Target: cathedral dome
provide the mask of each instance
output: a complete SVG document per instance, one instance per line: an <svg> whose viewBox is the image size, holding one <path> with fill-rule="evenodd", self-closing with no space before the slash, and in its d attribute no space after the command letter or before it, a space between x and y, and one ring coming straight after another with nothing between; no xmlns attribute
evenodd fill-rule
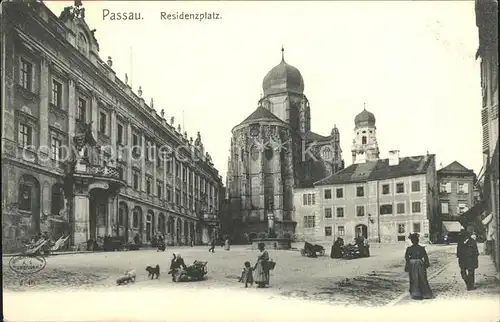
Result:
<svg viewBox="0 0 500 322"><path fill-rule="evenodd" d="M365 109L355 117L355 126L364 125L375 125L376 120L374 114Z"/></svg>
<svg viewBox="0 0 500 322"><path fill-rule="evenodd" d="M284 50L282 47L282 59L280 63L276 66L270 70L264 78L262 86L263 87L264 95L274 94L287 91L302 94L304 90L304 81L301 74L299 70L293 66L286 63L284 59Z"/></svg>

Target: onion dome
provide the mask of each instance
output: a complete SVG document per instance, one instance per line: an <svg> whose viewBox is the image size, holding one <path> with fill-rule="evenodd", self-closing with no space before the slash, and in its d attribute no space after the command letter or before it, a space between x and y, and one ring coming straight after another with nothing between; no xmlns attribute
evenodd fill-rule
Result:
<svg viewBox="0 0 500 322"><path fill-rule="evenodd" d="M374 114L366 110L366 108L364 108L362 112L358 114L355 118L355 126L370 125L374 126L376 121Z"/></svg>
<svg viewBox="0 0 500 322"><path fill-rule="evenodd" d="M264 78L262 86L263 88L264 96L285 92L295 92L293 93L303 94L304 88L304 81L300 72L297 68L293 66L286 63L284 59L284 48L282 48L282 59L280 63L276 66L270 70Z"/></svg>

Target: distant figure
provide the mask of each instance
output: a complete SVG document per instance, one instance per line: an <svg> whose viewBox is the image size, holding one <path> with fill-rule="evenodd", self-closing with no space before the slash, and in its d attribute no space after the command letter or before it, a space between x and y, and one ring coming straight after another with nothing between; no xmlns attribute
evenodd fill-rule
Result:
<svg viewBox="0 0 500 322"><path fill-rule="evenodd" d="M226 239L225 242L224 246L224 250L229 251L230 249L230 244L229 239Z"/></svg>
<svg viewBox="0 0 500 322"><path fill-rule="evenodd" d="M428 281L427 274L427 269L430 265L428 256L424 247L419 245L419 235L415 233L409 235L409 238L413 244L406 249L405 258L406 262L405 271L409 273L410 286L409 291L412 299L420 300L421 299L430 299L434 297Z"/></svg>
<svg viewBox="0 0 500 322"><path fill-rule="evenodd" d="M338 237L336 241L333 244L331 248L330 257L333 258L342 258L342 247L344 244L344 242L342 238L340 237Z"/></svg>
<svg viewBox="0 0 500 322"><path fill-rule="evenodd" d="M461 273L462 278L466 284L467 290L475 290L475 271L478 267L478 259L479 253L477 244L474 238L472 238L470 233L464 230L463 236L457 245L457 256Z"/></svg>
<svg viewBox="0 0 500 322"><path fill-rule="evenodd" d="M210 252L214 253L215 245L216 247L216 242L215 238L212 238L211 242L210 243L211 248L210 246L209 251Z"/></svg>

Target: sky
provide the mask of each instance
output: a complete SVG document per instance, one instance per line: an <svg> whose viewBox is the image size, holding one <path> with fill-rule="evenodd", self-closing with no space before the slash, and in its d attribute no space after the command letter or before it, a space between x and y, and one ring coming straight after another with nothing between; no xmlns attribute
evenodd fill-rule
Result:
<svg viewBox="0 0 500 322"><path fill-rule="evenodd" d="M377 138L382 158L388 157L388 150L400 150L401 157L436 153L438 169L456 160L477 173L482 165L480 108L481 97L479 60L475 59L478 42L473 1L389 1L259 2L155 2L83 1L87 23L99 42L101 57L105 62L110 55L116 75L123 80L126 72L135 92L141 85L146 103L153 97L156 110L164 109L167 119L174 115L176 124L183 124L189 136L195 137L200 130L204 145L221 175L225 178L230 145L231 129L255 110L262 91L262 81L267 72L280 62L282 45L286 62L298 68L305 81L304 93L310 102L312 131L327 136L335 124L339 129L345 165L352 164L351 147L354 136L354 117L363 110L363 105L376 116ZM161 12L219 13L219 20L161 20ZM140 12L145 19L137 21L113 21L102 18L105 8L111 12ZM74 1L43 1L57 15Z"/></svg>

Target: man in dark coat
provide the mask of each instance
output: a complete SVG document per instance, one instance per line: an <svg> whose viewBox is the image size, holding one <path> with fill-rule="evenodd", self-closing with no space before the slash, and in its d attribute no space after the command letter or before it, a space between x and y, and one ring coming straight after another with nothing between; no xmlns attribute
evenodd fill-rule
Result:
<svg viewBox="0 0 500 322"><path fill-rule="evenodd" d="M342 247L344 244L343 239L340 237L338 237L336 241L333 244L331 248L330 257L333 258L342 258Z"/></svg>
<svg viewBox="0 0 500 322"><path fill-rule="evenodd" d="M457 245L457 256L462 277L467 287L467 290L475 290L475 271L478 267L478 259L479 253L477 244L475 240L471 236L469 232L465 231L459 241Z"/></svg>

